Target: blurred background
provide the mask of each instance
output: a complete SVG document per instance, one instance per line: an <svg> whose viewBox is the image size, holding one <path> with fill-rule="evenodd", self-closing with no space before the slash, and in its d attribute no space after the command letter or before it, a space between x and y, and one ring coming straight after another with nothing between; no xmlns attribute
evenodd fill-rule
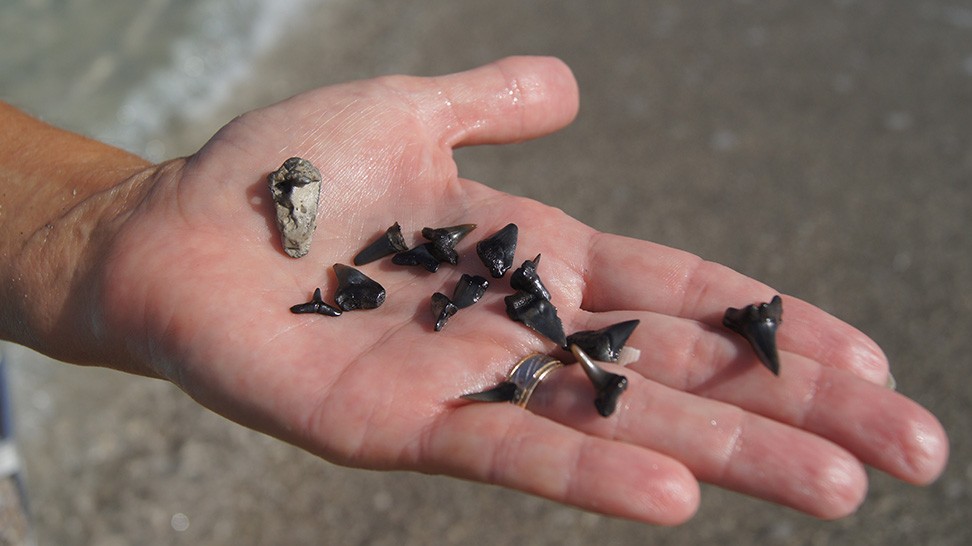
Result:
<svg viewBox="0 0 972 546"><path fill-rule="evenodd" d="M952 456L944 477L927 488L910 487L874 471L867 501L853 517L825 523L774 505L705 486L700 513L683 527L656 528L581 512L514 492L438 477L339 468L209 413L168 384L102 370L59 365L14 345L4 347L36 536L39 544L559 544L972 544L972 458L969 381L972 321L972 5L966 1L864 2L621 0L494 1L260 0L4 0L0 12L0 98L60 126L104 140L154 160L192 153L233 116L316 86L393 73L432 75L467 69L510 54L552 54L565 60L574 70L581 88L581 114L571 127L551 137L513 146L458 151L461 176L549 203L601 229L676 246L729 266L823 307L874 337L888 353L899 390L932 410L951 434Z"/></svg>

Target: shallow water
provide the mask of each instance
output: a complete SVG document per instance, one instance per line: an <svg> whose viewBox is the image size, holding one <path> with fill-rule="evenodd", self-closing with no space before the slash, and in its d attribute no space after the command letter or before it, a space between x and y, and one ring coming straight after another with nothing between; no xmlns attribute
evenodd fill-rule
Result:
<svg viewBox="0 0 972 546"><path fill-rule="evenodd" d="M0 51L0 88L3 99L57 124L110 143L156 161L187 150L166 150L162 136L172 124L207 117L232 97L235 88L252 76L257 61L278 43L286 33L302 23L300 15L313 1L307 0L204 0L190 3L167 0L136 2L105 0L58 2L51 0L8 0L3 7L0 31L4 47Z"/></svg>

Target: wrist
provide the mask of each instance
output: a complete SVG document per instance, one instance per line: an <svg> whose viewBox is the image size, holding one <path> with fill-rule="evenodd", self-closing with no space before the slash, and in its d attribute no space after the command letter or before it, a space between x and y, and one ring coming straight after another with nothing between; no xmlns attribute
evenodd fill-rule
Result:
<svg viewBox="0 0 972 546"><path fill-rule="evenodd" d="M0 126L4 141L0 144L0 337L36 349L58 359L81 363L94 363L98 357L93 331L92 283L98 256L108 237L106 231L127 209L155 170L148 162L118 149L42 123L0 102Z"/></svg>

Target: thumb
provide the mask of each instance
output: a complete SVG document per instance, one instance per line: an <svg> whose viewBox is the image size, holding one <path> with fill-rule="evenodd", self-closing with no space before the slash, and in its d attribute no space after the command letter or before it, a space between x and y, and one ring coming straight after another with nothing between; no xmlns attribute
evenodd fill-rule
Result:
<svg viewBox="0 0 972 546"><path fill-rule="evenodd" d="M458 147L482 144L503 144L539 137L563 128L573 120L578 111L578 91L576 82L569 68L559 59L548 57L509 57L472 70L439 77L412 79L409 91L422 119L444 147Z"/></svg>

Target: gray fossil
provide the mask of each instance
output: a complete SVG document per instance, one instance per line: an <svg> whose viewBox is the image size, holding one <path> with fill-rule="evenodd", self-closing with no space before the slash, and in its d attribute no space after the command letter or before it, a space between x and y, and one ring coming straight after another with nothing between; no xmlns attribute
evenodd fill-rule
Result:
<svg viewBox="0 0 972 546"><path fill-rule="evenodd" d="M308 161L298 157L292 157L284 162L282 166L268 175L268 184L275 207L277 226L281 233L283 250L291 257L300 258L309 252L312 238L316 227L316 219L320 196L322 178L319 170Z"/></svg>

